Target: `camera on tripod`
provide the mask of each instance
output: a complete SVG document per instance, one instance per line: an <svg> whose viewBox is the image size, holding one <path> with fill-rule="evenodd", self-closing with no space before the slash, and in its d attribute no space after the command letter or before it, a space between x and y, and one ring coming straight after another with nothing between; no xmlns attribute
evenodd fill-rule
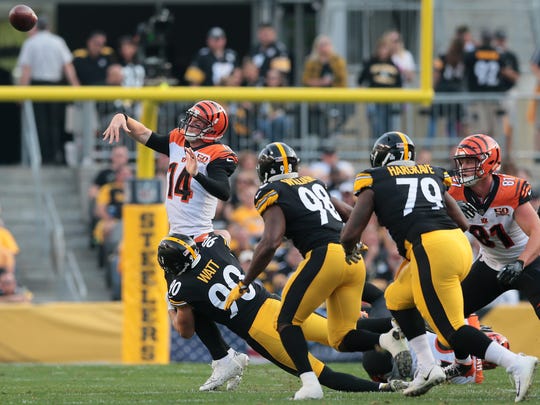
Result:
<svg viewBox="0 0 540 405"><path fill-rule="evenodd" d="M140 44L139 49L142 62L145 68L147 79L153 79L170 76L171 64L167 59L167 51L168 41L174 21L174 17L167 8L159 6L155 14L149 18L149 20L140 24L137 29L137 33L140 39Z"/></svg>

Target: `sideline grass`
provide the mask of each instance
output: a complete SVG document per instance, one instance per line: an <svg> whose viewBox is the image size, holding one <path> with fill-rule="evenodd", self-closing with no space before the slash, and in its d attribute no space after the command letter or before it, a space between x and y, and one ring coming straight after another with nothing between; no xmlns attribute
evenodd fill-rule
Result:
<svg viewBox="0 0 540 405"><path fill-rule="evenodd" d="M198 392L198 387L211 374L209 365L196 363L178 363L162 366L83 365L0 364L0 404L174 404L189 403L212 404L291 404L289 399L299 387L299 381L294 377L269 364L249 366L237 391ZM509 404L514 402L514 391L504 370L499 368L485 372L484 384L454 385L446 384L434 388L424 396L410 399L398 393L343 393L325 389L325 398L318 404L344 404L359 403L372 405L387 404L471 404L475 403L498 404ZM352 363L338 363L330 365L333 369L366 377L360 365ZM540 383L536 381L532 385L526 404L540 404Z"/></svg>

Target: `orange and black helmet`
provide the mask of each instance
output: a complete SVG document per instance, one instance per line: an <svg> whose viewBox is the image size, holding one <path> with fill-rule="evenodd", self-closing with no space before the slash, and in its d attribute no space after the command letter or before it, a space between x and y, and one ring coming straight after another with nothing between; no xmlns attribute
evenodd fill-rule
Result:
<svg viewBox="0 0 540 405"><path fill-rule="evenodd" d="M199 139L207 143L215 142L223 137L228 126L229 118L223 106L216 102L211 100L203 100L198 102L186 111L184 119L180 120L178 127L188 141L193 141Z"/></svg>
<svg viewBox="0 0 540 405"><path fill-rule="evenodd" d="M501 162L501 151L499 145L494 139L487 135L481 134L473 134L463 139L457 147L453 158L456 166L456 178L459 183L468 186L472 186L479 180L490 175L499 169ZM473 159L475 162L474 166L468 165L464 166L465 160Z"/></svg>

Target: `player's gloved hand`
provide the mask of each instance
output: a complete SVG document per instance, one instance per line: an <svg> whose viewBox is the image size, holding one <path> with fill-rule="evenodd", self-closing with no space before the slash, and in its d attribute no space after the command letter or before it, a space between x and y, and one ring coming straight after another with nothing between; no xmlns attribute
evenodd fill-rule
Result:
<svg viewBox="0 0 540 405"><path fill-rule="evenodd" d="M463 201L457 201L459 207L467 219L472 219L478 212L477 210L471 203Z"/></svg>
<svg viewBox="0 0 540 405"><path fill-rule="evenodd" d="M170 310L175 310L175 308L171 303L168 296L168 292L166 292L165 296L165 300L167 304L167 309Z"/></svg>
<svg viewBox="0 0 540 405"><path fill-rule="evenodd" d="M248 291L249 287L249 285L244 285L242 281L238 281L240 282L233 288L229 294L225 303L224 309L229 310L233 303L239 299L240 298Z"/></svg>
<svg viewBox="0 0 540 405"><path fill-rule="evenodd" d="M354 263L358 263L362 258L362 253L366 252L368 250L368 246L366 245L362 242L358 242L353 249L349 254L346 254L346 259L345 257L346 263L350 265Z"/></svg>
<svg viewBox="0 0 540 405"><path fill-rule="evenodd" d="M505 285L512 285L519 277L523 273L524 263L522 260L518 260L513 263L508 264L503 267L497 274L497 278L500 284Z"/></svg>

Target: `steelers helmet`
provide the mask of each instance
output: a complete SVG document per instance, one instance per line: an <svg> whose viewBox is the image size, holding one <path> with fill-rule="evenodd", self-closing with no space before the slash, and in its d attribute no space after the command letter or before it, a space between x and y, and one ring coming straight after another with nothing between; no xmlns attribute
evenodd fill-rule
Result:
<svg viewBox="0 0 540 405"><path fill-rule="evenodd" d="M415 146L411 139L404 133L396 131L391 131L380 136L375 142L370 155L370 160L372 167L380 167L385 166L392 161L411 160L415 160Z"/></svg>
<svg viewBox="0 0 540 405"><path fill-rule="evenodd" d="M203 100L198 102L186 111L186 115L180 122L178 127L188 141L193 141L199 139L206 143L212 143L217 141L223 137L228 126L228 116L223 106L216 102L211 100Z"/></svg>
<svg viewBox="0 0 540 405"><path fill-rule="evenodd" d="M262 183L268 182L273 176L285 174L296 173L298 168L299 159L294 149L282 142L273 142L264 147L259 154L256 168L259 178Z"/></svg>
<svg viewBox="0 0 540 405"><path fill-rule="evenodd" d="M171 234L160 241L157 254L158 262L167 275L175 277L181 274L190 268L193 263L200 257L199 250L194 240L190 237L186 235L176 234Z"/></svg>
<svg viewBox="0 0 540 405"><path fill-rule="evenodd" d="M457 181L465 186L472 186L481 179L490 175L500 168L501 160L501 151L497 142L489 136L482 134L473 134L463 139L457 147L453 158L456 168L455 172ZM474 166L463 167L466 159L475 159Z"/></svg>

